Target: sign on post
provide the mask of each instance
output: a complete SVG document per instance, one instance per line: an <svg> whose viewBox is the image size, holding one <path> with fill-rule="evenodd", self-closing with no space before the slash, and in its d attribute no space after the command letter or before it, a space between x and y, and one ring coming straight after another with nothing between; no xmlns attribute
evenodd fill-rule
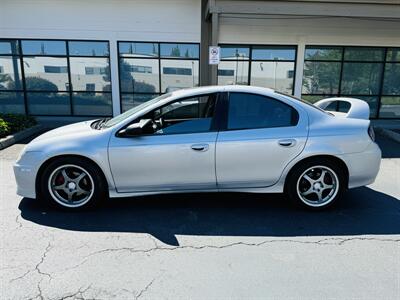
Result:
<svg viewBox="0 0 400 300"><path fill-rule="evenodd" d="M209 49L209 64L212 65L218 65L220 62L220 47L216 46L210 46Z"/></svg>

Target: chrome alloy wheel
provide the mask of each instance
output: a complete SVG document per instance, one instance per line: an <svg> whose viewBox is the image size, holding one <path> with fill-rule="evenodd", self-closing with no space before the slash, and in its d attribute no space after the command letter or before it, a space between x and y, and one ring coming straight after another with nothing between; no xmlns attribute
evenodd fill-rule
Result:
<svg viewBox="0 0 400 300"><path fill-rule="evenodd" d="M90 200L94 192L94 182L92 176L86 170L81 167L76 165L69 164L67 165L62 165L54 170L49 177L48 186L49 191L53 199L62 206L74 208L82 206Z"/></svg>
<svg viewBox="0 0 400 300"><path fill-rule="evenodd" d="M332 201L335 197L339 190L339 180L335 172L331 169L325 166L313 166L304 171L297 181L297 188L296 186L297 193L300 198L306 205L314 207L320 207L326 205Z"/></svg>

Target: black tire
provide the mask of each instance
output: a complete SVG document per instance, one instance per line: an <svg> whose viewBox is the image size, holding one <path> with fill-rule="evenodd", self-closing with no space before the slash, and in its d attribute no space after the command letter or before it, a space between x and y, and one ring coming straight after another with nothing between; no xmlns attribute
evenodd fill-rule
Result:
<svg viewBox="0 0 400 300"><path fill-rule="evenodd" d="M39 198L43 204L50 207L64 210L73 211L85 210L94 208L100 206L108 196L108 190L106 181L100 168L89 160L78 157L60 157L50 162L44 170L41 176L39 184ZM58 194L62 194L63 190L56 195L55 190L51 191L49 180L51 179L50 176L55 177L54 172L63 170L65 166L70 166L68 170L74 170L74 166L81 169L89 175L83 177L84 182L88 182L90 193L88 192L87 200L83 201L82 204L78 204L73 207L67 203L63 203L63 201L59 199ZM76 192L75 195L79 195Z"/></svg>
<svg viewBox="0 0 400 300"><path fill-rule="evenodd" d="M285 189L285 194L296 206L312 210L323 210L335 206L342 197L347 188L347 178L345 170L342 169L338 163L328 159L318 158L307 160L298 164L290 171L286 180ZM322 173L323 169L327 172L323 179L325 184L334 186L332 189L328 188L324 189L325 185L321 185L319 176L319 181L313 184L304 178L304 173L313 179L318 178L318 175ZM319 203L318 193L314 191L317 191L321 193L321 198L327 197L326 202ZM302 194L307 192L312 190L309 195L305 196ZM315 198L308 201L305 199L306 197ZM329 182L329 176L332 180L331 185ZM315 190L315 186L318 182L320 183L316 186L317 190ZM329 195L333 189L333 192L329 198ZM337 184L334 183L336 179ZM331 170L333 174L330 173Z"/></svg>

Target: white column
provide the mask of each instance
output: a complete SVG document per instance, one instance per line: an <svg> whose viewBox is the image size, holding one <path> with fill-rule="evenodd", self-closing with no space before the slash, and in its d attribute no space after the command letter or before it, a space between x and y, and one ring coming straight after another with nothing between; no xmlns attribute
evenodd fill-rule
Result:
<svg viewBox="0 0 400 300"><path fill-rule="evenodd" d="M119 82L118 63L118 56L117 41L114 39L110 39L110 66L111 76L112 94L112 98L113 116L119 115L121 113L120 96Z"/></svg>
<svg viewBox="0 0 400 300"><path fill-rule="evenodd" d="M305 42L300 40L298 44L297 50L296 65L296 70L294 88L294 95L297 97L301 97L302 84L303 74L304 65L305 49Z"/></svg>

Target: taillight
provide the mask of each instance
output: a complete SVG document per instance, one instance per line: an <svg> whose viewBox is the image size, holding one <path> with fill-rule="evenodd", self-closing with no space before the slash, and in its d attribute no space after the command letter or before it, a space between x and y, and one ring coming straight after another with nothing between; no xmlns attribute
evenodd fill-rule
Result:
<svg viewBox="0 0 400 300"><path fill-rule="evenodd" d="M372 141L375 141L375 133L373 127L370 125L368 128L368 133Z"/></svg>

